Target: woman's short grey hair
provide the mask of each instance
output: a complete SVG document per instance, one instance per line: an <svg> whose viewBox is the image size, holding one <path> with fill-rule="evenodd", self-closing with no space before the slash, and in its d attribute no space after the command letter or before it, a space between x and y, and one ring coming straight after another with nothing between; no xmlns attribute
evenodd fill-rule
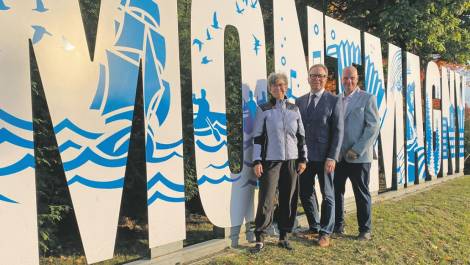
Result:
<svg viewBox="0 0 470 265"><path fill-rule="evenodd" d="M281 80L282 80L286 83L284 84L288 84L288 80L287 75L281 72L277 73L273 72L274 73L269 74L267 81L268 83L268 87L272 87L270 86L275 85L276 81Z"/></svg>

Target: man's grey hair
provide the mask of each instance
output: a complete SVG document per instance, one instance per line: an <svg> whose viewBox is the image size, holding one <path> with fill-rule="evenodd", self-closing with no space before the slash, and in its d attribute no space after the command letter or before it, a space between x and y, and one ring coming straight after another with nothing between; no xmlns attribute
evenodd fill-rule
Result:
<svg viewBox="0 0 470 265"><path fill-rule="evenodd" d="M288 79L285 73L280 72L278 73L274 72L270 74L269 75L267 80L268 86L268 87L272 87L270 86L275 85L276 81L281 80L283 80L287 86L288 82Z"/></svg>
<svg viewBox="0 0 470 265"><path fill-rule="evenodd" d="M309 72L313 69L316 68L321 68L325 71L327 76L328 76L328 69L324 64L318 63L320 64L315 64L310 67Z"/></svg>

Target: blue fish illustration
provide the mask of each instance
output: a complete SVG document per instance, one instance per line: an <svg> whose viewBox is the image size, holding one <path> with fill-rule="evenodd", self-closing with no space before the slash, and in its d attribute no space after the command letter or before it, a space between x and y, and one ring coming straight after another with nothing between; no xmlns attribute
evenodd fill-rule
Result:
<svg viewBox="0 0 470 265"><path fill-rule="evenodd" d="M245 9L242 9L239 5L237 1L236 4L236 12L240 14L244 14L243 13Z"/></svg>
<svg viewBox="0 0 470 265"><path fill-rule="evenodd" d="M207 58L209 57L205 56L202 58L201 64L208 64L212 62L213 60Z"/></svg>
<svg viewBox="0 0 470 265"><path fill-rule="evenodd" d="M52 36L52 34L46 30L43 26L37 25L33 25L32 27L35 31L33 35L32 42L33 44L37 44L44 36L46 34L50 36Z"/></svg>
<svg viewBox="0 0 470 265"><path fill-rule="evenodd" d="M213 21L211 26L215 29L221 29L220 24L219 26L218 16L217 12L214 12L213 15Z"/></svg>
<svg viewBox="0 0 470 265"><path fill-rule="evenodd" d="M198 46L198 50L200 51L202 50L202 46L204 43L200 40L196 38L195 38L192 43L192 45L196 45Z"/></svg>

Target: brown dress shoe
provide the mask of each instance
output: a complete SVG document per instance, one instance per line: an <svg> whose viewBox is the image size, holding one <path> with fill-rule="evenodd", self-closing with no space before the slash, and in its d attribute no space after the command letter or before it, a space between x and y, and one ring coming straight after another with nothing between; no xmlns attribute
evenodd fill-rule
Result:
<svg viewBox="0 0 470 265"><path fill-rule="evenodd" d="M318 242L318 245L321 247L328 247L330 244L330 237L327 235L324 235L320 236L320 238Z"/></svg>

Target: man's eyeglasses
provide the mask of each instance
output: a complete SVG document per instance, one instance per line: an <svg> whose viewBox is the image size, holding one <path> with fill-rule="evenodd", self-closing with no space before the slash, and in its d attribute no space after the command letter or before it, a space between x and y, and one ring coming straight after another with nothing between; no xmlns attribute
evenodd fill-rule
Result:
<svg viewBox="0 0 470 265"><path fill-rule="evenodd" d="M308 76L312 79L323 79L327 77L327 75L317 74L311 74Z"/></svg>

